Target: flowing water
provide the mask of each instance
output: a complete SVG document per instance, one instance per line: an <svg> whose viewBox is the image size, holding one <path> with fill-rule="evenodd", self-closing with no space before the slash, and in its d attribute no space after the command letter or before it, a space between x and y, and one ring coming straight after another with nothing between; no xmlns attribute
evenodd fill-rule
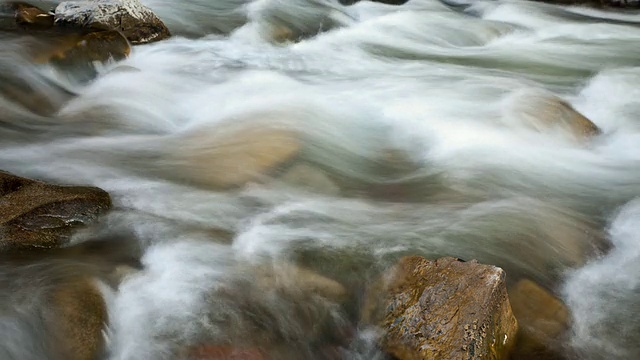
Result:
<svg viewBox="0 0 640 360"><path fill-rule="evenodd" d="M375 330L358 323L359 303L378 273L404 255L451 256L502 266L511 282L528 277L561 295L574 316L570 337L564 341L566 354L581 359L640 359L640 202L640 53L640 17L634 12L621 13L512 0L460 1L411 0L400 7L367 2L345 7L336 0L144 0L175 34L170 40L135 47L127 60L98 67L95 80L25 60L32 41L9 34L0 37L0 78L24 90L0 95L0 169L57 183L97 185L111 193L115 209L97 226L78 234L74 243L99 242L98 250L60 251L27 259L9 259L0 264L0 359L45 359L49 350L37 294L53 280L83 271L101 277L110 318L105 359L174 359L185 347L203 344L229 344L241 348L264 347L279 359L384 358L375 348ZM238 172L238 164L218 160L249 145L241 142L272 142L264 151L299 145L296 157L242 186L221 188L215 174ZM539 110L535 99L553 94L566 100L603 130L589 141L578 141L561 128L535 129L529 123ZM294 263L345 284L350 296L346 304L305 292L289 277ZM219 148L216 144L229 128L238 133L273 128L280 136L259 135ZM139 269L114 288L104 275L124 263ZM312 179L303 181L287 173L300 164L313 170Z"/></svg>

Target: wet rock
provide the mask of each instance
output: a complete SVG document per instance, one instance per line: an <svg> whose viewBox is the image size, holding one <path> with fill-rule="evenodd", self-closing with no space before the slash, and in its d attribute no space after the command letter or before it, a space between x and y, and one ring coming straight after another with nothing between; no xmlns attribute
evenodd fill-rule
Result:
<svg viewBox="0 0 640 360"><path fill-rule="evenodd" d="M550 130L557 129L578 140L586 140L601 133L601 130L590 120L576 110L567 102L553 95L536 93L524 94L521 104L516 105L517 112L521 113L526 125L541 132L546 132Z"/></svg>
<svg viewBox="0 0 640 360"><path fill-rule="evenodd" d="M207 186L218 188L238 187L263 176L278 166L288 161L298 153L301 145L297 136L293 131L256 126L248 129L214 129L197 131L186 135L181 138L175 154L170 155L170 163L181 168L183 172L182 176L185 180Z"/></svg>
<svg viewBox="0 0 640 360"><path fill-rule="evenodd" d="M110 60L121 60L129 56L131 49L127 40L122 34L116 31L99 31L80 36L75 36L68 39L71 41L62 42L52 53L48 61L53 64L63 68L69 67L70 68L83 64L90 64L95 61L102 62L106 62Z"/></svg>
<svg viewBox="0 0 640 360"><path fill-rule="evenodd" d="M55 25L81 27L103 30L114 30L122 32L127 39L133 44L141 44L153 42L165 39L170 36L169 30L155 14L137 0L96 0L92 1L72 1L60 3L55 10Z"/></svg>
<svg viewBox="0 0 640 360"><path fill-rule="evenodd" d="M343 285L336 281L321 275L311 270L307 269L291 264L280 264L274 269L264 269L257 272L257 284L264 289L271 289L276 288L286 292L298 292L307 295L315 294L337 302L341 302L345 300L347 296L347 290Z"/></svg>
<svg viewBox="0 0 640 360"><path fill-rule="evenodd" d="M104 191L96 187L64 186L52 185L20 177L4 172L0 172L0 249L43 248L56 247L65 243L69 240L74 230L80 226L90 223L111 207L110 196Z"/></svg>
<svg viewBox="0 0 640 360"><path fill-rule="evenodd" d="M515 339L517 323L510 306L505 284L505 273L501 268L480 264L475 261L465 262L452 258L444 258L433 261L415 256L403 258L370 293L363 308L363 320L378 323L385 332L381 340L381 348L400 360L441 359L504 359Z"/></svg>
<svg viewBox="0 0 640 360"><path fill-rule="evenodd" d="M509 296L513 311L519 323L518 341L514 358L521 359L550 359L563 358L558 354L561 346L560 340L569 328L569 312L566 306L556 297L532 281L524 279L519 281L516 285L509 289Z"/></svg>
<svg viewBox="0 0 640 360"><path fill-rule="evenodd" d="M89 278L80 278L60 285L51 292L51 304L55 319L52 331L55 333L61 344L67 359L80 360L93 360L98 359L103 347L103 337L102 332L108 318L105 302L99 290L93 280Z"/></svg>
<svg viewBox="0 0 640 360"><path fill-rule="evenodd" d="M54 24L54 19L53 14L47 12L39 8L29 4L20 2L11 3L15 10L15 18L16 24L24 27L46 29L51 28Z"/></svg>
<svg viewBox="0 0 640 360"><path fill-rule="evenodd" d="M307 164L296 164L290 168L282 175L281 180L288 184L290 184L313 192L331 196L336 196L340 193L340 189L322 170Z"/></svg>

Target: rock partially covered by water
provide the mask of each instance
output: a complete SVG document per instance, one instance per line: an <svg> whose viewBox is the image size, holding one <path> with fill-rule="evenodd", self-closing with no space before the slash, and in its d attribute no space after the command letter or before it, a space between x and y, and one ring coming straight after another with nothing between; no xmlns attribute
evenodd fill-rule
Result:
<svg viewBox="0 0 640 360"><path fill-rule="evenodd" d="M54 25L54 15L41 9L26 3L20 2L13 2L9 4L15 9L15 19L17 24L24 27L45 29L50 28Z"/></svg>
<svg viewBox="0 0 640 360"><path fill-rule="evenodd" d="M230 129L224 128L204 129L184 135L181 139L176 153L170 156L171 165L180 167L185 180L196 183L217 188L226 188L240 186L267 174L271 170L293 158L299 151L301 144L297 134L289 130L257 125L255 127Z"/></svg>
<svg viewBox="0 0 640 360"><path fill-rule="evenodd" d="M90 360L97 359L102 351L103 345L103 337L102 332L107 320L107 311L105 302L94 281L90 278L81 278L56 286L50 296L50 303L54 317L51 331L55 332L56 338L60 341L62 349L67 359L82 360Z"/></svg>
<svg viewBox="0 0 640 360"><path fill-rule="evenodd" d="M522 91L514 96L512 110L516 116L522 119L527 126L541 132L547 132L555 130L579 141L583 141L588 139L601 133L601 131L592 121L576 110L566 101L556 96L547 93L536 91Z"/></svg>
<svg viewBox="0 0 640 360"><path fill-rule="evenodd" d="M560 300L531 280L524 279L519 281L516 285L509 289L509 294L513 311L518 321L520 328L516 358L521 359L549 359L562 358L559 354L561 345L560 340L569 328L569 312L566 306Z"/></svg>
<svg viewBox="0 0 640 360"><path fill-rule="evenodd" d="M72 1L60 3L55 10L55 24L77 27L87 27L102 30L116 30L122 32L132 44L140 44L158 41L169 37L170 33L168 29L160 19L148 8L143 5L137 0L95 0L91 1Z"/></svg>
<svg viewBox="0 0 640 360"><path fill-rule="evenodd" d="M57 247L67 242L75 229L80 226L90 223L111 207L111 201L108 193L98 188L92 187L70 186L62 186L47 184L0 171L0 249L43 248Z"/></svg>
<svg viewBox="0 0 640 360"><path fill-rule="evenodd" d="M506 289L504 271L497 267L480 264L475 261L465 262L448 257L432 261L416 256L402 258L369 295L364 307L364 321L378 323L385 332L381 340L382 349L400 360L443 359L504 359L515 341L517 322L512 312Z"/></svg>

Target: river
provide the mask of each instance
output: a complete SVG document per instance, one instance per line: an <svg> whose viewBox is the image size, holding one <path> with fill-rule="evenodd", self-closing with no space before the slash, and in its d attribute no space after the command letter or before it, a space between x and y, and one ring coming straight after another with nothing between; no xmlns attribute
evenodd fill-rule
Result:
<svg viewBox="0 0 640 360"><path fill-rule="evenodd" d="M0 312L0 353L3 359L43 359L38 347L29 345L44 334L15 319L30 316L37 301L17 304L51 276L116 264L131 256L142 270L126 278L117 290L104 285L110 318L105 359L173 359L181 345L203 343L270 343L280 359L325 359L324 343L334 344L346 359L384 359L375 349L372 329L356 325L359 301L378 273L403 255L452 256L502 266L511 282L526 276L557 292L570 308L574 322L565 347L582 359L640 359L640 201L640 17L636 14L513 0L460 1L411 0L401 7L365 2L346 7L333 0L144 0L175 34L170 40L134 47L129 59L99 67L93 81L26 60L25 40L9 36L0 38L0 71L3 81L18 81L40 96L35 104L4 95L0 99L0 169L57 183L95 185L111 193L115 208L98 226L80 234L76 241L98 238L113 244L100 259L70 257L1 264L0 277L3 295ZM276 129L276 136L259 132L249 140L268 144L264 151L285 151L293 136L298 151L295 162L239 187L221 189L216 173L238 172L233 156L245 143L215 147L224 131L251 133L256 128ZM294 262L342 282L353 296L346 306L315 297L281 296L259 287L263 271L286 272ZM576 140L559 129L533 130L529 122L540 110L535 100L553 95L565 100L601 128L602 133L585 142ZM313 169L312 179L303 182L282 176L297 163ZM328 334L310 336L309 323L326 323ZM345 343L338 333L346 327L353 333ZM300 41L279 41L288 36Z"/></svg>

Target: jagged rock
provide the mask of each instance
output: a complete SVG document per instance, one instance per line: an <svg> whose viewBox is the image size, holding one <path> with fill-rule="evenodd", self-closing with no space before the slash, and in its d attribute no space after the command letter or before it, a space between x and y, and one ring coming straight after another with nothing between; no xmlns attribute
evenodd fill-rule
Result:
<svg viewBox="0 0 640 360"><path fill-rule="evenodd" d="M170 36L169 30L155 14L137 0L95 0L91 1L72 1L60 3L55 10L55 24L64 26L81 27L103 30L114 30L122 32L127 39L133 44L143 44L162 40Z"/></svg>
<svg viewBox="0 0 640 360"><path fill-rule="evenodd" d="M188 181L217 188L225 188L241 186L264 175L271 170L290 159L298 153L301 145L297 135L292 131L261 126L257 126L246 129L233 129L229 131L223 128L205 129L190 133L181 137L175 153L168 156L170 164L182 168L181 176Z"/></svg>
<svg viewBox="0 0 640 360"><path fill-rule="evenodd" d="M556 297L530 280L524 279L519 281L516 285L509 289L509 295L512 308L520 327L517 344L515 358L520 359L549 359L562 358L557 354L561 345L559 340L569 328L569 312L566 306Z"/></svg>
<svg viewBox="0 0 640 360"><path fill-rule="evenodd" d="M62 186L52 185L29 179L20 177L0 171L0 249L43 248L56 247L67 242L75 229L79 226L90 223L111 207L111 201L109 195L104 191L96 187Z"/></svg>
<svg viewBox="0 0 640 360"><path fill-rule="evenodd" d="M56 337L61 342L62 350L66 355L66 359L81 360L93 360L98 359L103 347L103 337L102 332L108 317L105 302L97 286L91 278L78 278L55 287L50 296L51 306L55 321L51 331L55 332Z"/></svg>
<svg viewBox="0 0 640 360"><path fill-rule="evenodd" d="M363 321L377 323L385 333L380 341L381 348L399 360L444 359L501 359L505 357L514 343L517 327L517 322L511 310L505 284L505 272L497 267L480 264L475 261L465 262L449 257L431 261L415 256L403 258L370 292L363 307Z"/></svg>

